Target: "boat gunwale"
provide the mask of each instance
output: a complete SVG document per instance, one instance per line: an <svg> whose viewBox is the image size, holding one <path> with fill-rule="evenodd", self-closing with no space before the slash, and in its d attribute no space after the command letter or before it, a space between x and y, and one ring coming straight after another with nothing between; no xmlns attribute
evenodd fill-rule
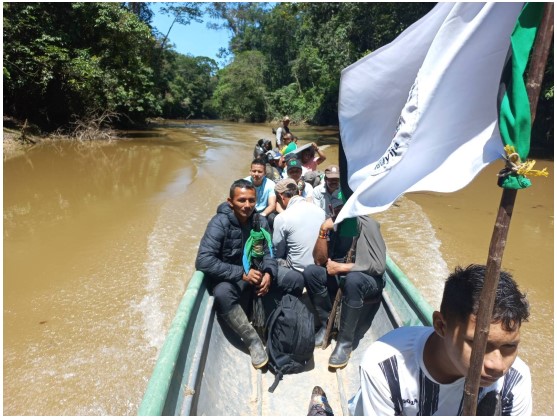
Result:
<svg viewBox="0 0 557 419"><path fill-rule="evenodd" d="M187 330L193 327L200 317L206 329L211 322L206 315L213 316L214 307L211 300L205 307L205 315L199 316L195 309L199 310L203 298L208 295L207 288L203 281L205 275L197 270L193 275L178 308L158 357L138 412L138 416L158 416L167 414L167 403L180 356L184 356L184 349L189 353L193 351L193 355L189 356L190 370L183 368L188 375L187 382L178 384L180 389L184 385L197 384L199 372L191 371L191 364L194 358L201 358L200 349L206 347L208 336L207 331L195 336L185 336ZM387 254L387 271L395 292L399 293L416 317L411 323L397 315L397 310L390 298L381 299L397 323L402 322L399 326L420 323L427 326L431 326L431 314L433 310L418 290ZM183 415L190 413L192 407L193 393L187 392L186 396L180 395L172 399L177 403L173 410ZM337 379L341 380L341 371L337 370ZM182 348L183 344L188 344L187 348ZM183 408L178 407L183 403Z"/></svg>

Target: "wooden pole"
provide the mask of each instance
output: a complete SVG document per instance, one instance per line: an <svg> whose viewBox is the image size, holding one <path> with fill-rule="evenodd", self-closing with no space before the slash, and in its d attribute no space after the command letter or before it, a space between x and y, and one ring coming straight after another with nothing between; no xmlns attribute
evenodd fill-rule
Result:
<svg viewBox="0 0 557 419"><path fill-rule="evenodd" d="M465 383L463 409L463 416L472 416L476 415L477 400L485 350L501 268L501 264L517 192L517 190L503 189L502 196L489 248L485 281L480 297L480 304L476 320L476 325L469 370ZM527 86L533 124L548 54L553 32L553 3L546 3L544 14L537 34L529 70Z"/></svg>

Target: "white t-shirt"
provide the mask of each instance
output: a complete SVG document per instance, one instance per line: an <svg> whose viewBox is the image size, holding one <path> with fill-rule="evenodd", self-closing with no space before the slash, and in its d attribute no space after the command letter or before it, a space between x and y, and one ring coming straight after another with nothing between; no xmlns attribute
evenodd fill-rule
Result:
<svg viewBox="0 0 557 419"><path fill-rule="evenodd" d="M351 415L394 416L398 411L404 415L452 416L461 415L465 377L448 384L440 384L431 377L423 362L423 354L425 343L433 331L431 327L415 326L417 327L402 327L389 332L371 345L366 351L360 365L360 388L349 404ZM531 378L529 368L518 356L507 374L489 387L479 389L479 402L489 391L496 390L502 394L503 415L532 415Z"/></svg>
<svg viewBox="0 0 557 419"><path fill-rule="evenodd" d="M303 271L306 266L314 263L312 252L319 233L320 226L325 220L325 214L320 208L313 204L306 201L301 196L293 196L284 212L277 215L274 221L274 228L272 241L275 249L275 257L286 259L289 266L299 271Z"/></svg>

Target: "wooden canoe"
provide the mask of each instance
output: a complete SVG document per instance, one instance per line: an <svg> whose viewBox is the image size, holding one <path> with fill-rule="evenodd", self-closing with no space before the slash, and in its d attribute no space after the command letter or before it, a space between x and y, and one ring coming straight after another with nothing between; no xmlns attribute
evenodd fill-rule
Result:
<svg viewBox="0 0 557 419"><path fill-rule="evenodd" d="M360 322L351 359L345 369L328 370L328 359L335 344L334 340L325 351L316 347L313 359L302 373L286 375L272 394L267 391L274 380L274 375L266 369L256 370L252 367L249 354L239 339L222 327L215 314L213 299L209 294L201 272L194 273L168 332L139 409L138 415L153 415L267 416L303 416L307 414L310 396L314 386L319 384L323 388L336 415L348 415L347 402L358 390L358 368L360 360L367 347L376 339L394 328L412 325L431 325L431 308L418 291L393 261L387 256L387 281L380 303L367 306Z"/></svg>

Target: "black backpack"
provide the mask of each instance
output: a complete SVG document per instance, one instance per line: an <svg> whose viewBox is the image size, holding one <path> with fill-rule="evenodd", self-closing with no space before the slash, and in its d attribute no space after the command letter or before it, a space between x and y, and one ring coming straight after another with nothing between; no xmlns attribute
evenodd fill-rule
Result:
<svg viewBox="0 0 557 419"><path fill-rule="evenodd" d="M267 324L267 350L269 357L269 366L276 376L273 384L267 391L273 392L284 374L298 373L302 371L313 356L315 336L313 314L296 296L285 294L269 318Z"/></svg>

